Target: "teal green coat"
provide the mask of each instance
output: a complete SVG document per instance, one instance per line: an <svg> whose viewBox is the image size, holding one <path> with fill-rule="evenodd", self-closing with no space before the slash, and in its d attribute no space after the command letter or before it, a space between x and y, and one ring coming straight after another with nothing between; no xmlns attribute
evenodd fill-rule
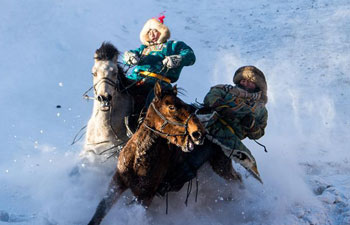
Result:
<svg viewBox="0 0 350 225"><path fill-rule="evenodd" d="M165 43L151 46L141 45L141 47L137 49L130 51L136 54L141 58L140 62L134 67L131 73L127 77L132 80L137 81L144 80L146 85L150 85L153 86L158 79L152 77L148 77L146 79L138 73L141 71L146 71L162 75L170 79L171 83L176 82L179 78L181 71L184 66L189 66L194 64L196 59L193 50L187 45L183 42L179 41L172 41L172 40ZM182 60L179 68L169 69L164 66L162 62L166 56L170 56L171 55L178 55L182 56Z"/></svg>
<svg viewBox="0 0 350 225"><path fill-rule="evenodd" d="M256 178L260 179L255 159L248 148L240 141L247 137L251 139L257 139L264 135L264 130L267 124L268 113L265 107L265 102L261 101L258 97L252 98L253 95L237 87L233 87L232 85L218 85L213 87L205 97L204 102L205 106L211 107L216 111L206 125L208 132L208 138L221 146L225 154L243 165L247 169L254 174ZM243 118L248 114L252 115L255 119L254 124L251 128L247 128L241 125ZM238 93L244 93L240 95L248 95L245 97L241 97Z"/></svg>

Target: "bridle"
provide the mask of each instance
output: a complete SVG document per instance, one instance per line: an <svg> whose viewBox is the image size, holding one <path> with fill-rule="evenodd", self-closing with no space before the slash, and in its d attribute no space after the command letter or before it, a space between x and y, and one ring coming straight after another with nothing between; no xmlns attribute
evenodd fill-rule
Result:
<svg viewBox="0 0 350 225"><path fill-rule="evenodd" d="M113 89L119 91L120 82L119 79L118 74L116 74L117 78L116 81L113 80L107 77L100 78L95 84L86 91L84 92L83 97L85 99L90 100L88 99L94 100L99 102L106 101L110 104L109 110L105 112L109 112L109 116L108 121L109 119L109 124L110 128L116 139L116 140L120 140L120 139L117 134L117 133L113 128L111 124L112 117L111 117L113 105L110 98L105 99L97 94L97 89L96 87L101 84L104 83L113 87ZM93 89L94 91L94 97L90 97L87 93ZM95 143L90 143L91 145L102 144L110 142L111 141L101 141L103 142ZM105 152L108 150L110 150L116 147L119 147L114 145L110 148L104 151ZM102 110L98 110L96 113L96 115L99 111L103 111Z"/></svg>
<svg viewBox="0 0 350 225"><path fill-rule="evenodd" d="M124 93L129 94L128 90L138 82L132 82L131 84L127 85L123 84L123 83L120 77L119 78L119 73L116 74L117 78L115 82L111 79L106 77L104 77L99 80L91 87L86 91L83 94L83 98L87 100L95 100L100 101L104 99L97 99L99 98L89 96L87 93L93 89L94 89L94 95L97 96L97 88L96 90L97 85L101 84L102 83L106 83L111 86L120 93L126 92Z"/></svg>
<svg viewBox="0 0 350 225"><path fill-rule="evenodd" d="M188 131L188 126L189 120L197 113L195 112L190 114L188 118L186 119L185 123L175 122L177 121L171 121L166 118L165 117L159 110L157 110L153 102L150 104L152 108L160 118L164 121L159 131L153 128L146 124L146 122L143 123L144 126L153 132L159 135L163 135L167 137L178 136L186 136L189 134ZM162 131L165 127L165 126L169 124L171 124L177 126L184 127L185 129L184 133L176 134L172 134L166 133Z"/></svg>
<svg viewBox="0 0 350 225"><path fill-rule="evenodd" d="M86 91L83 94L83 98L89 100L89 99L99 101L100 101L104 99L99 99L97 93L97 88L96 90L97 85L104 83L105 83L111 86L116 90L118 89L118 86L119 82L117 78L117 81L113 81L112 79L106 77L102 77L104 78L99 79L95 84ZM94 91L94 97L89 96L87 93L93 89ZM96 96L98 97L95 97Z"/></svg>
<svg viewBox="0 0 350 225"><path fill-rule="evenodd" d="M117 78L117 81L113 81L113 80L107 77L104 77L100 79L93 85L95 95L97 95L97 91L96 86L98 86L100 84L105 83L111 86L115 89L117 89L118 86L116 85L119 83Z"/></svg>

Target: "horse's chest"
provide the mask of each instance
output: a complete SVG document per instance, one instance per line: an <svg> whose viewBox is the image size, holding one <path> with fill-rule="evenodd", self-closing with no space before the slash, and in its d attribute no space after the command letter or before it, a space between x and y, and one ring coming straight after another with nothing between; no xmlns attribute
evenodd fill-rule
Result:
<svg viewBox="0 0 350 225"><path fill-rule="evenodd" d="M158 154L154 151L140 151L142 152L137 152L134 162L133 168L136 175L142 177L148 176L152 176L153 175L155 171L157 166L159 165Z"/></svg>

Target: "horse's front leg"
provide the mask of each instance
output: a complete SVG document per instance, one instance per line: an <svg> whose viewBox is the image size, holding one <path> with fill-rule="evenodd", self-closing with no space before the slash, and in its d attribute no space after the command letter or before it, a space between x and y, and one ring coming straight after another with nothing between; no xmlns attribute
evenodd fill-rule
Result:
<svg viewBox="0 0 350 225"><path fill-rule="evenodd" d="M144 194L141 198L141 196L136 197L136 203L141 205L146 209L148 209L151 204L154 197L154 195L150 196L144 196Z"/></svg>
<svg viewBox="0 0 350 225"><path fill-rule="evenodd" d="M123 185L120 178L116 172L109 186L106 194L103 199L99 203L94 215L88 224L89 225L96 225L100 224L103 219L112 207L114 204L119 198L123 192L127 189L125 185Z"/></svg>

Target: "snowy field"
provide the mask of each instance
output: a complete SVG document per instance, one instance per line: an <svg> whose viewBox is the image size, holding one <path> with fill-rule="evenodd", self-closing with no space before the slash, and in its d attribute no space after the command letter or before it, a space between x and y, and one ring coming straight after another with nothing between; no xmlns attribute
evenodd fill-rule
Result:
<svg viewBox="0 0 350 225"><path fill-rule="evenodd" d="M110 41L122 51L140 47L139 33L146 20L166 10L166 22L172 33L171 39L183 41L192 47L197 57L195 65L184 69L177 85L188 91L183 98L186 102L201 101L211 86L220 83L230 83L235 70L242 65L255 65L265 73L269 87L269 100L268 104L269 118L266 134L260 141L267 146L269 152L265 153L260 146L249 140L244 141L255 156L264 185L257 182L250 176L244 176L244 188L228 184L205 167L200 171L198 201L194 201L194 189L187 208L184 203L187 189L169 195L169 214L165 216L165 199L156 198L148 211L137 205L127 205L132 195L127 191L124 199L115 205L104 221L105 225L139 224L172 225L182 224L221 225L231 224L248 225L341 225L350 224L350 118L348 113L350 109L350 2L346 0L271 0L250 1L224 0L172 0L123 1L63 0L1 0L0 15L0 51L1 117L0 141L0 225L13 224L24 225L78 225L87 224L107 186L110 176L109 169L114 165L102 165L96 168L84 167L77 157L83 144L70 145L75 134L87 123L92 111L92 102L86 102L80 95L92 85L91 71L94 51L105 41ZM72 175L72 170L77 164L80 168L80 175ZM242 168L238 168L241 173L246 174Z"/></svg>

